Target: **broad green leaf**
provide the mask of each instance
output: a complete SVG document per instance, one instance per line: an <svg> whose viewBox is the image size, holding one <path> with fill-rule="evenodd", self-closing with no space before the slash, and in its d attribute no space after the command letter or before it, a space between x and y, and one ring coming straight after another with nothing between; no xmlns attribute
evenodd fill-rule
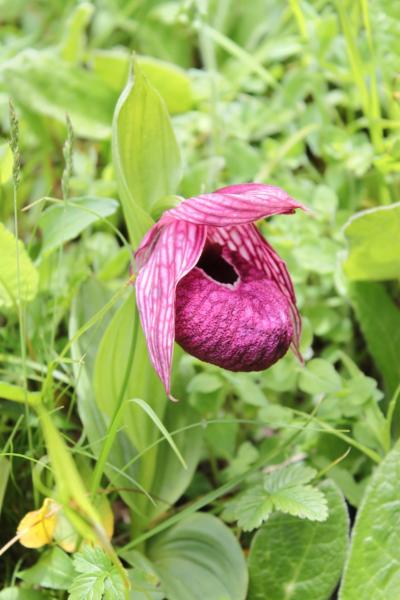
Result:
<svg viewBox="0 0 400 600"><path fill-rule="evenodd" d="M346 225L344 231L348 241L348 255L344 265L345 272L350 280L383 280L400 278L400 202L389 206L379 207L360 212L353 216Z"/></svg>
<svg viewBox="0 0 400 600"><path fill-rule="evenodd" d="M400 547L398 542L400 534L400 493L399 489L400 467L400 444L398 443L376 470L366 490L358 512L352 536L351 546L347 561L343 580L339 596L340 600L359 600L363 598L372 598L376 600L385 600L398 598L400 586Z"/></svg>
<svg viewBox="0 0 400 600"><path fill-rule="evenodd" d="M76 574L73 566L72 559L62 550L59 547L55 546L42 554L36 564L25 570L18 572L18 577L28 584L41 586L47 588L67 590Z"/></svg>
<svg viewBox="0 0 400 600"><path fill-rule="evenodd" d="M189 111L193 104L193 95L191 87L191 82L185 71L173 64L151 57L147 57L141 56L138 60L141 69L143 73L157 90L165 101L168 111L172 114L177 114Z"/></svg>
<svg viewBox="0 0 400 600"><path fill-rule="evenodd" d="M163 588L169 600L245 600L247 588L247 569L242 550L234 535L220 520L210 514L198 513L182 520L176 525L151 540L149 544L147 554L161 580Z"/></svg>
<svg viewBox="0 0 400 600"><path fill-rule="evenodd" d="M84 197L70 199L51 206L43 212L38 221L43 233L43 245L42 250L46 254L60 246L66 242L75 238L85 229L98 220L103 219L115 213L118 207L118 203L114 200L106 198Z"/></svg>
<svg viewBox="0 0 400 600"><path fill-rule="evenodd" d="M349 519L344 498L336 486L331 482L325 482L321 487L328 501L329 513L328 519L322 523L300 520L293 517L274 513L253 538L250 550L249 560L250 586L248 600L329 600L339 578L345 557L348 540Z"/></svg>
<svg viewBox="0 0 400 600"><path fill-rule="evenodd" d="M181 170L180 154L165 104L161 97L143 74L139 66L135 64L133 80L129 81L118 102L114 116L113 129L113 160L124 213L132 243L137 246L147 229L151 226L152 222L148 214L152 206L163 197L175 193L180 178Z"/></svg>
<svg viewBox="0 0 400 600"><path fill-rule="evenodd" d="M4 62L0 70L0 84L6 88L9 95L22 107L65 123L66 113L70 117L75 133L79 136L100 139L109 137L111 129L112 114L115 101L115 93L107 87L103 83L97 76L88 70L59 59L54 51L27 49L8 61Z"/></svg>
<svg viewBox="0 0 400 600"><path fill-rule="evenodd" d="M151 563L144 555L137 551L131 550L132 551L123 552L121 557L133 567L127 570L131 586L131 596L132 600L163 600L165 596L161 589L160 579L155 572Z"/></svg>
<svg viewBox="0 0 400 600"><path fill-rule="evenodd" d="M135 59L144 74L159 93L164 100L170 114L182 113L190 110L193 104L193 94L190 80L185 71L173 64L151 57L139 56ZM95 72L111 87L120 93L124 86L128 77L131 60L129 53L114 49L112 50L98 50L93 53L93 67Z"/></svg>
<svg viewBox="0 0 400 600"><path fill-rule="evenodd" d="M326 499L321 491L317 488L306 484L315 477L316 473L314 469L300 465L288 465L290 466L277 469L264 477L262 482L253 485L225 505L223 516L229 520L237 520L240 527L248 531L260 526L262 522L267 520L274 510L314 521L325 521L328 515Z"/></svg>
<svg viewBox="0 0 400 600"><path fill-rule="evenodd" d="M44 592L38 591L31 589L23 589L15 587L9 587L3 589L0 593L0 600L50 600L49 596Z"/></svg>
<svg viewBox="0 0 400 600"><path fill-rule="evenodd" d="M38 274L28 255L22 242L18 240L18 251L16 239L13 234L0 222L0 308L3 307L9 308L17 305L19 299L23 302L29 302L36 296L38 284Z"/></svg>
<svg viewBox="0 0 400 600"><path fill-rule="evenodd" d="M91 445L92 452L97 457L107 435L108 412L104 414L97 405L93 388L92 381L96 356L102 337L116 309L113 310L102 319L96 327L83 334L72 346L71 350L74 361L73 366L76 381L75 386L77 393L77 405L80 418L83 423ZM113 442L106 464L105 471L113 486L122 489L120 493L126 503L132 508L135 504L136 495L124 489L136 487L136 475L137 465L126 466L137 453L128 437L126 430L119 430ZM68 335L72 338L81 327L109 301L110 297L109 290L93 279L85 283L74 300L72 308ZM111 377L113 370L110 365L106 365L106 374ZM80 360L85 356L84 363Z"/></svg>
<svg viewBox="0 0 400 600"><path fill-rule="evenodd" d="M392 300L382 284L371 282L360 282L352 284L349 288L349 295L363 334L367 343L368 349L384 379L385 388L390 398L392 396L400 382L400 362L399 358L400 338L400 309Z"/></svg>
<svg viewBox="0 0 400 600"><path fill-rule="evenodd" d="M299 386L303 391L311 394L330 393L340 390L341 386L341 379L340 377L331 363L323 359L311 359L300 373Z"/></svg>

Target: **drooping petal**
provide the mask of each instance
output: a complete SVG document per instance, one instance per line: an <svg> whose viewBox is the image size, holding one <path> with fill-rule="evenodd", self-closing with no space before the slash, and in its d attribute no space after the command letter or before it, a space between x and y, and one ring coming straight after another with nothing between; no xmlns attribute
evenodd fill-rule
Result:
<svg viewBox="0 0 400 600"><path fill-rule="evenodd" d="M134 254L136 266L136 270L139 271L146 263L155 245L156 244L162 228L162 223L158 222L147 232Z"/></svg>
<svg viewBox="0 0 400 600"><path fill-rule="evenodd" d="M170 395L170 383L175 327L175 292L177 283L192 269L198 260L204 247L206 236L206 228L188 223L184 221L172 221L154 232L147 235L147 245L151 244L151 253L140 270L136 280L136 298L143 329L145 334L151 360L156 371L164 384L167 394ZM139 250L146 247L146 238L141 246Z"/></svg>
<svg viewBox="0 0 400 600"><path fill-rule="evenodd" d="M165 212L164 219L172 218L181 219L194 224L222 227L250 223L275 214L287 214L292 213L298 208L306 209L305 207L293 199L283 190L274 186L263 184L250 183L225 187L209 194L204 194L184 200L176 207Z"/></svg>
<svg viewBox="0 0 400 600"><path fill-rule="evenodd" d="M293 327L293 334L292 349L301 362L302 358L299 349L301 330L301 320L296 303L296 298L292 282L285 263L265 239L254 224L246 224L222 228L216 228L212 227L208 228L208 239L216 243L225 248L225 252L230 252L237 253L246 261L250 264L266 274L278 287L287 299L289 303L291 312Z"/></svg>

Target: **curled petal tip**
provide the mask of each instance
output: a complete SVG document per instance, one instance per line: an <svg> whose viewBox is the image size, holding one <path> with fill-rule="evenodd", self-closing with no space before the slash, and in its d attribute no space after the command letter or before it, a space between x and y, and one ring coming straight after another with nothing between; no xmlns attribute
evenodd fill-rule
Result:
<svg viewBox="0 0 400 600"><path fill-rule="evenodd" d="M175 403L178 403L179 401L180 400L176 398L171 394L169 392L168 397L168 399Z"/></svg>

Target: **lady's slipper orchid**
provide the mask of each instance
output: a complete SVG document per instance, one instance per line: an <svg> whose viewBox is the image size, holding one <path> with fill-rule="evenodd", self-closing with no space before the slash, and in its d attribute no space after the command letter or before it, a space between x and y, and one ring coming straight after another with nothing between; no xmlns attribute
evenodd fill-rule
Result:
<svg viewBox="0 0 400 600"><path fill-rule="evenodd" d="M138 271L136 286L137 303L152 362L169 396L174 339L188 352L197 358L232 371L256 371L268 368L286 353L290 345L298 357L301 324L292 283L285 264L258 231L254 221L276 214L290 214L302 206L277 187L261 184L251 183L225 187L214 192L183 200L177 207L167 210L146 235L135 254Z"/></svg>

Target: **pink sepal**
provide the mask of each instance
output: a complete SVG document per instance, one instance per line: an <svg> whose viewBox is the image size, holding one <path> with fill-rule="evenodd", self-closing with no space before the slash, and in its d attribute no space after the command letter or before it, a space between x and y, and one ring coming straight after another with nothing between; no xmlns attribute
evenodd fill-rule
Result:
<svg viewBox="0 0 400 600"><path fill-rule="evenodd" d="M195 266L201 254L205 243L207 232L206 228L191 224L184 221L173 221L160 227L160 223L152 228L143 241L136 254L142 264L136 280L136 298L143 329L145 334L151 360L155 369L162 381L169 396L175 327L175 292L177 283Z"/></svg>
<svg viewBox="0 0 400 600"><path fill-rule="evenodd" d="M167 211L162 219L181 219L194 224L221 227L250 223L275 214L286 214L293 213L297 208L306 209L303 205L291 198L288 194L278 187L264 184L251 183L225 187L209 194L205 194L184 200L176 207Z"/></svg>

